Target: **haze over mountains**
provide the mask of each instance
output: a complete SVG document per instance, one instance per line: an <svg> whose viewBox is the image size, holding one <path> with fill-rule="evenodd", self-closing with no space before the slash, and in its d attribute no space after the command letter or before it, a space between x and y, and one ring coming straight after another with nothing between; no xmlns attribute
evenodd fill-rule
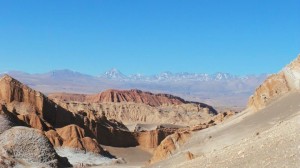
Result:
<svg viewBox="0 0 300 168"><path fill-rule="evenodd" d="M113 88L116 89L139 89L159 93L163 92L172 94L183 97L187 100L204 102L219 107L233 107L237 109L242 109L247 103L248 98L265 78L269 75L266 74L238 76L227 73L217 73L213 74L199 73L177 73L165 72L154 75L146 75L138 74L126 75L114 68L98 76L93 76L69 70L55 70L47 73L33 74L17 71L9 71L8 74L35 89L47 94L57 92L81 93L90 94Z"/></svg>

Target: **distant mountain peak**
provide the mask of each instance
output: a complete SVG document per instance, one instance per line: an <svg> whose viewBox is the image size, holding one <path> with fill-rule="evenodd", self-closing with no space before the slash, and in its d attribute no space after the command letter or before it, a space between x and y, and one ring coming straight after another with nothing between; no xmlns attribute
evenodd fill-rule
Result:
<svg viewBox="0 0 300 168"><path fill-rule="evenodd" d="M129 78L117 69L115 68L113 68L111 69L110 70L105 72L101 77L103 77L109 79L114 79L121 80Z"/></svg>
<svg viewBox="0 0 300 168"><path fill-rule="evenodd" d="M226 80L235 78L235 76L229 73L218 72L213 75L215 81L216 80Z"/></svg>

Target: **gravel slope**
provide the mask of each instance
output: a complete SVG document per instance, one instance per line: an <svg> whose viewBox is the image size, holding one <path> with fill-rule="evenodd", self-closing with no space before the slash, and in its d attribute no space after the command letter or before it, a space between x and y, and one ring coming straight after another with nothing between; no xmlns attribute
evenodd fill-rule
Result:
<svg viewBox="0 0 300 168"><path fill-rule="evenodd" d="M165 160L150 167L209 167L242 167L267 167L300 167L300 102L300 92L292 92L280 98L269 104L267 108L257 112L245 111L234 117L225 123L200 131L194 133L191 139L178 150L176 154ZM186 155L189 151L195 156L195 160L189 160Z"/></svg>

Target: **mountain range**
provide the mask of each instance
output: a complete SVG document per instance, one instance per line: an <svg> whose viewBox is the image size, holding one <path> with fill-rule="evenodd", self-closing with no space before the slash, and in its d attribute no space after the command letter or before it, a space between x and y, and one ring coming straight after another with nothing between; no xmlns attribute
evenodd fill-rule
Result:
<svg viewBox="0 0 300 168"><path fill-rule="evenodd" d="M117 69L115 68L110 69L112 70L107 71L101 75L99 75L100 78L104 78L109 79L118 80L137 81L135 80L144 81L154 82L157 81L184 81L188 80L195 81L213 81L230 80L234 80L238 79L242 80L246 80L250 78L262 76L260 75L247 75L243 76L233 75L229 73L224 73L220 72L212 74L202 73L190 73L186 72L174 73L168 71L153 75L144 75L139 73L133 74L127 76L125 75ZM66 72L68 71L67 69Z"/></svg>
<svg viewBox="0 0 300 168"><path fill-rule="evenodd" d="M164 72L153 75L146 75L138 74L126 75L114 68L97 76L89 75L65 69L66 70L56 70L45 73L33 74L17 71L10 71L5 73L1 73L0 76L4 74L8 74L31 87L46 94L60 92L80 93L89 94L100 92L111 88L118 89L137 89L149 91L156 93L162 92L176 95L191 101L198 101L210 104L215 106L218 108L228 108L226 107L241 109L246 106L248 98L254 91L257 86L265 80L268 74L250 75L239 76L221 72L213 74L201 73L190 73L184 72L180 73Z"/></svg>

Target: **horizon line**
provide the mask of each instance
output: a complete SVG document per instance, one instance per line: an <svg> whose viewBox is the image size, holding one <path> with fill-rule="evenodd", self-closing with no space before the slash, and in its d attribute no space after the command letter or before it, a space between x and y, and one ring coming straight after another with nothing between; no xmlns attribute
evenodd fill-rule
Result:
<svg viewBox="0 0 300 168"><path fill-rule="evenodd" d="M38 75L45 74L57 71L67 71L75 73L79 73L79 74L92 76L96 77L103 76L106 74L104 73L110 72L114 70L115 71L116 69L117 73L119 73L127 77L129 77L135 75L141 75L147 77L147 76L151 76L160 75L164 73L169 73L174 75L181 74L193 74L210 75L223 74L227 74L235 76L240 76L240 77L244 76L259 75L266 75L275 74L273 73L265 73L267 72L257 73L239 74L230 73L228 72L224 72L218 71L213 73L197 72L180 72L164 71L153 74L145 74L137 72L132 74L124 74L123 72L116 68L111 68L103 72L96 75L91 74L82 72L79 71L66 68L61 68L63 69L55 69L43 72L28 72L20 70L9 70L1 72L0 73L1 74L18 73L22 73L32 75Z"/></svg>

